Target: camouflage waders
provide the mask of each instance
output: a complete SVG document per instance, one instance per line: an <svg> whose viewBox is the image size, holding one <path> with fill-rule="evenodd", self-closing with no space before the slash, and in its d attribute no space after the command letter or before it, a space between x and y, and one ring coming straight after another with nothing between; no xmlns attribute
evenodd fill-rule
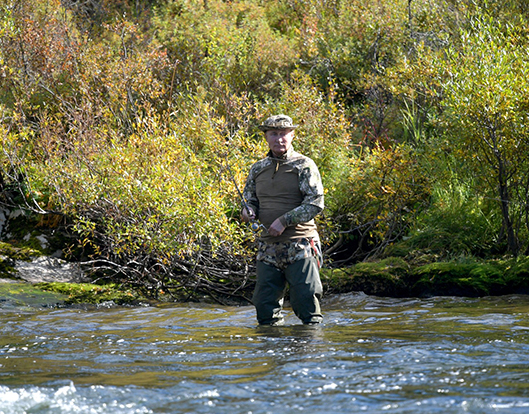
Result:
<svg viewBox="0 0 529 414"><path fill-rule="evenodd" d="M281 243L268 243L260 242L257 257L257 282L253 297L253 303L256 308L258 323L264 325L281 325L283 321L282 311L283 299L287 284L290 288L290 302L295 313L304 324L313 324L320 323L323 319L319 303L323 290L319 275L319 269L321 262L321 251L318 243L313 243L308 239L301 239L296 241Z"/></svg>

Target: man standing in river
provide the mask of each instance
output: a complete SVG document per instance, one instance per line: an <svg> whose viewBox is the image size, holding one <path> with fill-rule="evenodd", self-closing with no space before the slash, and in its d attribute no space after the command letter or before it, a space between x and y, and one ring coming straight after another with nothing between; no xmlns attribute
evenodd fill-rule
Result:
<svg viewBox="0 0 529 414"><path fill-rule="evenodd" d="M323 320L319 300L322 294L322 286L319 273L322 258L319 237L314 220L315 216L323 210L324 202L323 188L320 175L316 165L311 159L294 151L292 145L296 127L287 115L276 115L268 118L259 128L263 131L270 150L265 158L257 162L251 167L243 193L248 205L248 209L243 205L242 216L243 221L259 220L266 228L261 233L258 241L257 262L257 281L253 297L253 303L256 308L258 322L262 325L281 325L285 322L281 313L287 282L289 286L290 302L295 313L303 323L313 325L318 324Z"/></svg>

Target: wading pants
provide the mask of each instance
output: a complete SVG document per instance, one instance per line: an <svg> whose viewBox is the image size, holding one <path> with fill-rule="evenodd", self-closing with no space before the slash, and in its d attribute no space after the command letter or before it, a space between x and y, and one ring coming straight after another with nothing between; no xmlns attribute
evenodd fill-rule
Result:
<svg viewBox="0 0 529 414"><path fill-rule="evenodd" d="M323 319L321 312L319 300L323 291L322 285L320 280L318 263L315 257L310 257L294 262L282 270L257 260L257 281L253 297L253 303L256 308L258 323L264 325L279 325L283 323L283 317L281 311L287 282L289 286L290 302L296 315L305 324L313 324L320 323Z"/></svg>

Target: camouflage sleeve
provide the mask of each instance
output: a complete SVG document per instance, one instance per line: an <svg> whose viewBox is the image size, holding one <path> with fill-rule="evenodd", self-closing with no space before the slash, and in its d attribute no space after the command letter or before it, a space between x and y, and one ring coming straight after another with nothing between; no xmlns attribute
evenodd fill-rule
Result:
<svg viewBox="0 0 529 414"><path fill-rule="evenodd" d="M304 197L301 205L285 214L284 218L287 226L310 221L324 209L324 192L320 174L316 165L312 160L307 159L307 162L298 169L299 179L299 188Z"/></svg>
<svg viewBox="0 0 529 414"><path fill-rule="evenodd" d="M259 213L259 202L256 193L256 185L255 181L256 171L255 164L250 170L249 174L247 178L245 186L243 190L243 197L246 202L250 208L254 211L257 218ZM241 209L245 207L244 203L241 204Z"/></svg>

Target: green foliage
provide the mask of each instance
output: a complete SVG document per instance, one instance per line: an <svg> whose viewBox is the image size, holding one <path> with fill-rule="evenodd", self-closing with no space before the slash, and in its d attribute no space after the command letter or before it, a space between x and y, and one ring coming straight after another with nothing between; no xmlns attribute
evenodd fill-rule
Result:
<svg viewBox="0 0 529 414"><path fill-rule="evenodd" d="M147 281L155 292L165 284L186 284L186 277L194 274L197 287L204 280L226 280L224 273L208 273L218 261L226 272L238 273L254 249L252 232L238 221L239 201L235 183L242 188L249 166L266 153L266 144L255 126L271 113L289 113L301 127L296 132L295 148L315 159L324 181L327 208L319 220L324 245L346 264L380 254L389 246L444 257L503 254L508 246L513 253L526 251L529 231L527 200L529 178L527 126L527 8L522 1L492 1L376 2L364 0L329 1L303 0L287 1L155 0L140 2L130 0L82 2L53 0L23 1L0 0L0 162L2 202L49 218L64 215L91 263L120 280L129 276L129 282Z"/></svg>
<svg viewBox="0 0 529 414"><path fill-rule="evenodd" d="M153 23L158 37L175 63L173 75L174 87L189 87L200 84L210 87L225 85L235 93L249 92L262 96L273 92L292 68L298 57L293 42L287 37L271 28L266 19L267 10L254 1L229 2L217 1L189 1L171 0L167 6L158 8Z"/></svg>
<svg viewBox="0 0 529 414"><path fill-rule="evenodd" d="M389 244L401 238L413 223L414 216L424 207L429 196L431 184L430 179L423 171L418 158L414 158L409 147L403 146L395 146L390 149L376 148L372 151L366 151L350 159L348 175L341 180L335 191L333 203L337 209L331 213L340 230L341 234L353 239L356 247L347 260L354 260L379 253Z"/></svg>
<svg viewBox="0 0 529 414"><path fill-rule="evenodd" d="M135 254L139 251L164 257L192 252L205 237L216 247L224 240L232 238L234 224L229 222L225 212L225 204L229 189L219 185L222 139L198 116L195 120L187 117L173 127L171 131L159 130L157 125L147 129L143 133L131 135L125 144L114 138L95 154L78 151L71 157L65 158L53 164L54 173L48 173L55 187L61 186L56 200L66 211L79 218L75 229L87 240L95 240L100 244L107 236L112 239L104 243L115 256Z"/></svg>
<svg viewBox="0 0 529 414"><path fill-rule="evenodd" d="M528 189L529 143L527 126L527 109L529 105L525 91L529 86L526 74L529 68L526 50L529 44L528 39L521 36L516 28L507 23L503 25L489 18L473 18L471 28L462 32L459 48L449 49L446 61L440 62L443 72L442 86L444 91L443 103L448 126L456 132L449 135L451 146L468 170L483 174L489 189L496 189L502 215L503 226L510 252L515 255L519 252L522 235L526 230L519 224L525 210L526 194Z"/></svg>
<svg viewBox="0 0 529 414"><path fill-rule="evenodd" d="M495 241L497 250L504 249L515 255L527 249L526 239L527 227L526 202L528 171L526 118L527 98L523 92L527 87L527 34L518 28L525 16L516 12L515 2L504 3L501 7L497 2L483 3L478 6L470 3L461 8L464 18L447 39L446 47L440 49L424 42L416 47L414 56L402 58L401 63L390 70L386 85L393 93L403 96L404 102L412 102L417 121L412 124L419 130L428 131L428 139L420 147L437 146L451 156L447 158L435 156L435 151L427 150L443 164L449 158L449 167L455 171L448 180L455 177L456 181L446 181L442 178L443 185L468 187L475 194L481 194L466 209L480 213L484 199L496 200L496 207L487 201L485 211L491 223L475 227L483 236ZM457 199L454 199L453 211L459 209ZM490 228L495 228L496 234L490 238ZM447 228L449 234L454 230Z"/></svg>
<svg viewBox="0 0 529 414"><path fill-rule="evenodd" d="M430 201L431 207L422 211L417 217L413 228L407 236L405 241L401 242L401 246L410 252L416 250L433 254L439 257L449 258L463 254L484 257L494 254L497 243L496 236L497 232L494 206L487 198L473 194L472 189L464 183L453 180L449 182L436 183L433 187Z"/></svg>
<svg viewBox="0 0 529 414"><path fill-rule="evenodd" d="M527 291L529 288L529 257L522 257L524 258L509 259L504 262L505 276L508 284L514 289L518 289L522 291Z"/></svg>
<svg viewBox="0 0 529 414"><path fill-rule="evenodd" d="M313 64L315 70L319 72L323 88L327 86L328 79L335 79L346 99L355 99L356 95L361 94L363 89L363 77L375 71L383 71L394 59L394 53L399 51L397 45L403 34L402 26L405 21L406 1L386 2L367 2L359 0L353 0L342 2L326 2L306 1L307 6L304 13L305 27L301 35L304 41L304 57L308 64Z"/></svg>

